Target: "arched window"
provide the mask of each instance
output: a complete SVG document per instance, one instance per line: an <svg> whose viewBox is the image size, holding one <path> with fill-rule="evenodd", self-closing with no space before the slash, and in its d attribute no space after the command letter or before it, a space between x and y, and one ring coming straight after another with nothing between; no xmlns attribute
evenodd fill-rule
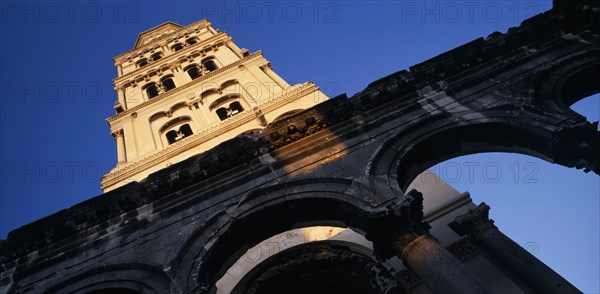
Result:
<svg viewBox="0 0 600 294"><path fill-rule="evenodd" d="M192 80L193 80L201 76L200 70L199 70L198 66L194 65L190 65L192 66L188 66L185 70L188 74Z"/></svg>
<svg viewBox="0 0 600 294"><path fill-rule="evenodd" d="M171 47L172 51L176 52L182 50L184 48L182 44L180 43L178 43L176 44Z"/></svg>
<svg viewBox="0 0 600 294"><path fill-rule="evenodd" d="M166 133L166 137L169 144L172 144L186 137L190 136L194 133L193 132L189 124L185 124L180 126L179 129L172 130Z"/></svg>
<svg viewBox="0 0 600 294"><path fill-rule="evenodd" d="M218 67L214 60L210 59L208 60L207 60L202 63L204 68L208 71L213 71L217 69L218 69Z"/></svg>
<svg viewBox="0 0 600 294"><path fill-rule="evenodd" d="M166 92L167 91L174 89L176 86L172 78L172 76L170 76L162 79L161 82L162 85Z"/></svg>
<svg viewBox="0 0 600 294"><path fill-rule="evenodd" d="M228 107L224 106L216 110L216 113L221 120L224 120L228 118L238 114L243 111L244 111L244 109L241 104L237 101L233 101L235 102L230 103Z"/></svg>
<svg viewBox="0 0 600 294"><path fill-rule="evenodd" d="M153 98L159 95L159 92L157 87L155 83L153 82L144 86L143 89L145 92L148 98L149 99Z"/></svg>
<svg viewBox="0 0 600 294"><path fill-rule="evenodd" d="M197 38L193 37L192 38L188 38L186 41L187 46L188 45L192 45L197 43Z"/></svg>
<svg viewBox="0 0 600 294"><path fill-rule="evenodd" d="M162 58L162 53L160 52L156 52L158 53L154 53L151 57L152 60L155 61L156 61Z"/></svg>
<svg viewBox="0 0 600 294"><path fill-rule="evenodd" d="M227 109L224 107L223 107L216 110L216 113L221 120L224 120L228 118L229 117Z"/></svg>
<svg viewBox="0 0 600 294"><path fill-rule="evenodd" d="M148 60L144 58L140 60L136 63L137 68L140 68L148 64Z"/></svg>
<svg viewBox="0 0 600 294"><path fill-rule="evenodd" d="M230 104L230 108L232 112L232 115L238 114L244 110L240 103L237 101L235 101Z"/></svg>

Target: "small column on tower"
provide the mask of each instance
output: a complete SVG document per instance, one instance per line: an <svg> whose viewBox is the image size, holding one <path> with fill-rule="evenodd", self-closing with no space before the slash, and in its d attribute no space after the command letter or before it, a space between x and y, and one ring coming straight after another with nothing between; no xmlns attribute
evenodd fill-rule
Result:
<svg viewBox="0 0 600 294"><path fill-rule="evenodd" d="M126 161L125 146L123 132L123 130L119 130L117 131L112 133L112 135L115 140L117 145L117 149L118 163L123 163Z"/></svg>

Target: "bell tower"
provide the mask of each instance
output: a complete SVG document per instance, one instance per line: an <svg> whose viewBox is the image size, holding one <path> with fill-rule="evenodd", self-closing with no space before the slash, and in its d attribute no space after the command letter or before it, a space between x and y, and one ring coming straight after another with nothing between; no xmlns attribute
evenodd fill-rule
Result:
<svg viewBox="0 0 600 294"><path fill-rule="evenodd" d="M327 98L312 82L291 86L273 71L268 60L264 58L261 51L251 53L244 49L240 49L226 33L216 30L204 19L187 26L167 22L140 34L133 49L114 58L119 76L113 80L118 99L114 107L116 114L107 119L117 146L118 161L116 167L102 178L102 189L107 192L133 181L138 181L163 168L209 149L244 132L259 132L270 122L313 106Z"/></svg>

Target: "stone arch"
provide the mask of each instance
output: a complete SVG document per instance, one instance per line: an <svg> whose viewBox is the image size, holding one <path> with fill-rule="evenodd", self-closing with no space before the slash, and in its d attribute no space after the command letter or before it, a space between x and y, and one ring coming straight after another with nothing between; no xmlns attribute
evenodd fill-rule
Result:
<svg viewBox="0 0 600 294"><path fill-rule="evenodd" d="M188 106L186 102L179 102L177 103L176 103L170 107L168 112L173 113L175 113L175 111L181 108L187 108Z"/></svg>
<svg viewBox="0 0 600 294"><path fill-rule="evenodd" d="M172 119L162 125L159 129L159 134L161 134L165 132L168 129L178 124L187 122L191 122L192 120L190 116L181 116Z"/></svg>
<svg viewBox="0 0 600 294"><path fill-rule="evenodd" d="M149 122L152 122L162 117L167 117L168 115L166 111L160 111L155 113L150 116L149 117Z"/></svg>
<svg viewBox="0 0 600 294"><path fill-rule="evenodd" d="M574 113L569 107L581 99L600 92L600 83L597 81L600 76L600 50L591 50L567 58L557 65L545 71L545 74L540 78L536 85L536 99L538 103L560 113Z"/></svg>
<svg viewBox="0 0 600 294"><path fill-rule="evenodd" d="M154 266L146 264L131 263L126 264L106 265L89 270L83 273L59 282L51 286L43 293L47 294L54 293L62 293L83 294L95 291L118 288L143 293L161 294L162 293L180 293L169 276L165 272Z"/></svg>
<svg viewBox="0 0 600 294"><path fill-rule="evenodd" d="M202 102L203 100L203 102L207 101L207 97L214 94L214 95L218 95L221 93L219 89L213 88L205 90L199 95L199 96Z"/></svg>
<svg viewBox="0 0 600 294"><path fill-rule="evenodd" d="M348 227L359 233L364 234L370 230L374 219L388 212L384 204L391 201L392 197L378 204L373 200L382 199L356 182L342 179L320 178L284 183L257 190L247 194L226 213L216 214L208 220L203 227L197 229L186 241L180 249L171 268L177 270L176 280L188 290L195 289L206 291L214 290L215 283L249 248L274 235L292 229L318 225Z"/></svg>
<svg viewBox="0 0 600 294"><path fill-rule="evenodd" d="M504 152L525 154L565 166L590 169L600 174L600 165L598 151L600 147L600 138L593 125L580 126L582 129L565 128L553 126L553 122L544 122L534 121L540 117L518 118L516 111L497 111L479 112L480 118L469 121L463 121L447 118L442 115L434 116L425 126L414 126L399 133L384 143L372 157L370 167L367 171L367 176L378 185L401 191L405 191L413 180L428 168L443 161L464 155L487 152Z"/></svg>
<svg viewBox="0 0 600 294"><path fill-rule="evenodd" d="M241 279L233 289L232 294L249 293L312 293L316 290L320 293L395 293L396 281L389 269L375 261L370 250L358 244L340 240L326 240L301 244L287 249L272 256L257 265ZM302 275L297 275L299 267ZM322 271L326 271L326 278Z"/></svg>
<svg viewBox="0 0 600 294"><path fill-rule="evenodd" d="M211 111L212 111L222 104L231 100L239 99L245 101L241 96L242 95L235 93L237 94L228 94L220 97L214 101L208 106L208 110ZM247 103L245 106L248 107Z"/></svg>
<svg viewBox="0 0 600 294"><path fill-rule="evenodd" d="M220 84L219 88L222 90L223 90L228 87L232 85L239 85L239 83L237 79L230 79Z"/></svg>

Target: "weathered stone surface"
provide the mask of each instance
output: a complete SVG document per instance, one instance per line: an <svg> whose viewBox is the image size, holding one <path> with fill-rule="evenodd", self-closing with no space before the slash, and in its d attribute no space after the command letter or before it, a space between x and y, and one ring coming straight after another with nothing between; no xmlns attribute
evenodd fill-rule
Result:
<svg viewBox="0 0 600 294"><path fill-rule="evenodd" d="M419 64L376 81L349 99L342 95L280 121L271 123L261 134L242 135L205 152L153 174L143 181L132 183L69 208L13 231L0 244L0 291L14 293L40 293L45 290L86 289L92 283L110 288L128 283L132 289L145 289L150 293L181 293L210 291L219 277L247 248L272 235L294 228L314 224L347 226L367 234L385 231L380 221L391 213L388 206L402 202L406 189L415 176L429 167L448 158L485 151L505 151L527 154L566 166L600 173L600 137L597 127L569 109L569 105L599 89L596 80L600 67L600 7L594 1L555 1L555 9L525 21L505 34L492 33L485 39L478 39ZM117 282L113 277L128 277Z"/></svg>

